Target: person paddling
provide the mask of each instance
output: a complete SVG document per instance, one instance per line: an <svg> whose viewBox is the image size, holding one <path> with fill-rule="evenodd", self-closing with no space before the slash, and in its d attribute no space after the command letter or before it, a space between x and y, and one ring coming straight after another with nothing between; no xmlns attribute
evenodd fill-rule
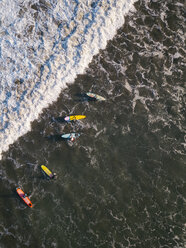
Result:
<svg viewBox="0 0 186 248"><path fill-rule="evenodd" d="M56 179L57 177L56 173L52 173L46 166L42 165L41 168L42 170L45 174L46 175L51 179Z"/></svg>
<svg viewBox="0 0 186 248"><path fill-rule="evenodd" d="M50 178L53 179L57 179L57 174L55 173L54 172Z"/></svg>

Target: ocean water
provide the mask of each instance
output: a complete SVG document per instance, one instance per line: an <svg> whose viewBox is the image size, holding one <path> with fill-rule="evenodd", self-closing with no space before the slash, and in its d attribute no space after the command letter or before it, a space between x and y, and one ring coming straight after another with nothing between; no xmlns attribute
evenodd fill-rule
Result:
<svg viewBox="0 0 186 248"><path fill-rule="evenodd" d="M185 132L185 78L184 1L162 1L158 0L118 1L45 1L9 1L1 0L0 5L0 110L0 152L2 156L0 163L0 248L18 247L101 248L121 248L125 247L136 248L179 248L186 247L186 229L185 206L186 189ZM29 195L34 207L30 210L16 194L15 189L18 185ZM72 123L61 123L59 118L70 114L85 114L88 118ZM46 180L39 168L43 163L59 176L53 181ZM106 98L105 102L88 101L81 95L89 91L96 93ZM78 132L82 135L73 143L62 141L60 135L68 132Z"/></svg>
<svg viewBox="0 0 186 248"><path fill-rule="evenodd" d="M99 49L105 48L108 40L112 38L116 33L117 29L122 26L124 19L124 15L133 7L134 0L114 1L107 0L99 1L93 1L89 0L81 1L76 0L72 1L47 1L39 0L35 1L9 0L11 1L2 0L0 8L1 26L0 33L1 41L0 58L1 70L0 107L1 111L0 126L0 153L7 150L9 146L22 135L30 130L30 123L37 118L43 109L56 100L62 89L66 87L67 83L72 83L78 74L83 73L85 69L91 61L93 56L98 53Z"/></svg>

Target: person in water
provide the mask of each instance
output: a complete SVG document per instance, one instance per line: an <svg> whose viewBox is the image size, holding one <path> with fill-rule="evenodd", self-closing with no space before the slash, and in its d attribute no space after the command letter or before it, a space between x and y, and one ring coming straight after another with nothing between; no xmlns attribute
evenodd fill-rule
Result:
<svg viewBox="0 0 186 248"><path fill-rule="evenodd" d="M55 173L54 172L50 178L53 179L57 179L57 174Z"/></svg>

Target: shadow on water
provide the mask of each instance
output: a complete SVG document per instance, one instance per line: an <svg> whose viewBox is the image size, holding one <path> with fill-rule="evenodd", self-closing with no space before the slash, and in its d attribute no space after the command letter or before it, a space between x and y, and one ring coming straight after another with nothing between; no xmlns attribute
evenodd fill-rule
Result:
<svg viewBox="0 0 186 248"><path fill-rule="evenodd" d="M46 136L45 138L50 141L54 142L65 141L65 139L60 136L62 135L49 135L51 136Z"/></svg>
<svg viewBox="0 0 186 248"><path fill-rule="evenodd" d="M10 191L12 191L12 193L6 194L0 194L0 198L18 198L18 194L17 193L16 188L20 187L18 185ZM26 195L28 195L27 193Z"/></svg>
<svg viewBox="0 0 186 248"><path fill-rule="evenodd" d="M63 123L67 123L67 120L66 122L64 118L66 117L55 117L57 118L53 117L51 122L58 122Z"/></svg>
<svg viewBox="0 0 186 248"><path fill-rule="evenodd" d="M42 180L43 178L42 174L41 176L31 176L28 178L33 179L37 179Z"/></svg>
<svg viewBox="0 0 186 248"><path fill-rule="evenodd" d="M17 195L15 190L12 191L16 193L6 194L0 194L0 198L17 198Z"/></svg>

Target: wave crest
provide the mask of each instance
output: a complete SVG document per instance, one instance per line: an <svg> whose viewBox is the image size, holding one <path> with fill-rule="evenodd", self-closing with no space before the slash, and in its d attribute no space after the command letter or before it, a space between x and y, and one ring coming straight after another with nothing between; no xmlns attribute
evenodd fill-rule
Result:
<svg viewBox="0 0 186 248"><path fill-rule="evenodd" d="M77 0L72 1L68 0L66 1L38 0L33 1L9 0L11 1L1 0L0 5L1 26L0 29L0 77L1 81L0 90L0 107L1 111L0 120L0 157L2 152L7 150L10 145L21 136L30 130L30 123L35 120L44 108L57 99L62 89L66 87L67 83L73 82L77 74L81 74L91 61L93 56L106 47L107 41L115 35L118 28L122 26L124 22L124 16L129 10L133 10L133 4L136 0L119 0L111 1L107 0L97 1L93 1L87 0L82 3Z"/></svg>

